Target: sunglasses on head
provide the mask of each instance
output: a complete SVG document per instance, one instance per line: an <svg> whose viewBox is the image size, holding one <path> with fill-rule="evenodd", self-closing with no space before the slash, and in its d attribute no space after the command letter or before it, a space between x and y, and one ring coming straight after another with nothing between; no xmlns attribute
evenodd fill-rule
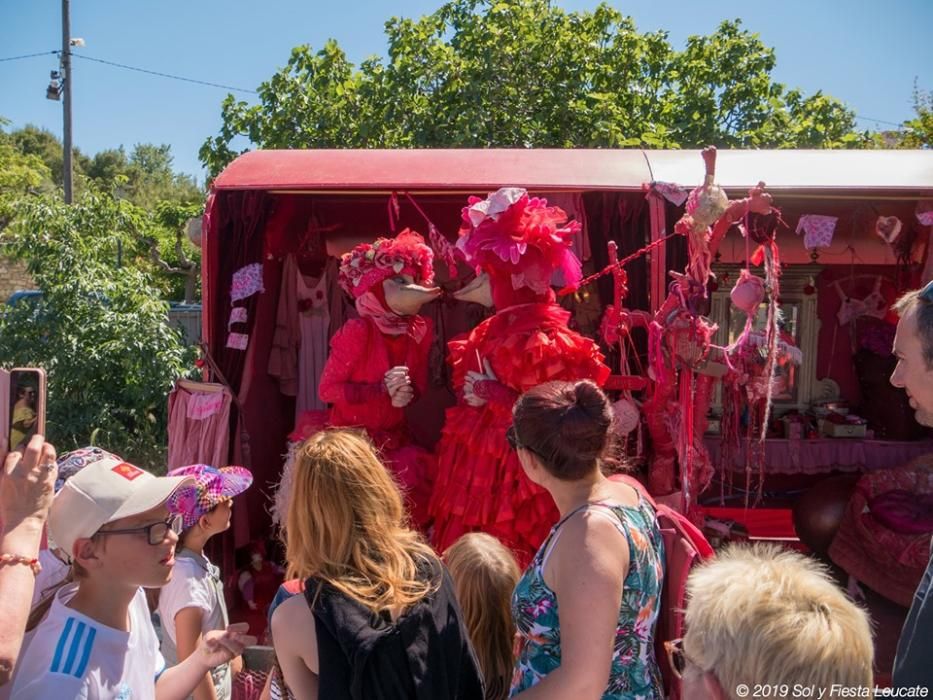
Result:
<svg viewBox="0 0 933 700"><path fill-rule="evenodd" d="M522 442L518 436L514 424L506 430L506 439L511 448L516 451L521 450L525 450L535 455L540 459L544 460L544 458L539 451Z"/></svg>
<svg viewBox="0 0 933 700"><path fill-rule="evenodd" d="M519 441L514 424L507 429L506 434L506 438L508 443L513 450L517 450L523 447L522 443Z"/></svg>
<svg viewBox="0 0 933 700"><path fill-rule="evenodd" d="M919 294L919 298L925 302L929 303L933 303L933 281L929 281L920 291Z"/></svg>

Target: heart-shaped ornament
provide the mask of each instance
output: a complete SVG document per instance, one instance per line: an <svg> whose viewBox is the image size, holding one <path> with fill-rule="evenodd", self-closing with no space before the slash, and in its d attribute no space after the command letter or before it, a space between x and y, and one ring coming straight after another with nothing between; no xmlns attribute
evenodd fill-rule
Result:
<svg viewBox="0 0 933 700"><path fill-rule="evenodd" d="M877 235L889 244L893 244L899 235L902 229L902 223L897 216L879 216L875 225L875 231Z"/></svg>

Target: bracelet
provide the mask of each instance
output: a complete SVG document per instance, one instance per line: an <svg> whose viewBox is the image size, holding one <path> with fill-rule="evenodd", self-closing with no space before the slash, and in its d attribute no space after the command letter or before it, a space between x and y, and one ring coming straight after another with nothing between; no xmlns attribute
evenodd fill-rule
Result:
<svg viewBox="0 0 933 700"><path fill-rule="evenodd" d="M4 553L0 555L0 565L11 565L22 564L28 566L32 571L34 575L38 575L42 568L41 564L37 558L32 558L14 554Z"/></svg>

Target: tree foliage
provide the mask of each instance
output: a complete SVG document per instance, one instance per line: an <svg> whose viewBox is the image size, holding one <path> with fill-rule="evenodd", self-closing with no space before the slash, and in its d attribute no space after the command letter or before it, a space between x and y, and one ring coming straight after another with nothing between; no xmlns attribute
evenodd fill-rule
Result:
<svg viewBox="0 0 933 700"><path fill-rule="evenodd" d="M873 135L876 145L883 148L916 149L933 147L933 91L922 90L915 82L913 94L913 105L916 116L902 123L899 129L881 132Z"/></svg>
<svg viewBox="0 0 933 700"><path fill-rule="evenodd" d="M737 20L724 22L710 36L692 36L680 52L671 46L666 31L639 33L633 21L605 3L588 12L567 12L544 0L454 0L418 20L393 18L386 23L387 59L368 58L356 68L334 40L315 53L308 45L294 48L287 65L259 87L258 103L253 105L229 95L223 103L220 134L206 140L199 154L213 176L238 154L233 144L243 138L259 148L384 147L698 147L711 143L726 147L851 147L867 145L867 136L854 131L854 115L838 101L821 93L806 95L772 80L775 53Z"/></svg>
<svg viewBox="0 0 933 700"><path fill-rule="evenodd" d="M135 266L153 275L153 283L162 299L196 301L199 297L199 278L200 252L187 239L184 233L185 221L202 213L204 193L192 177L174 172L170 145L136 144L128 156L123 146L87 156L74 149L75 197L80 202L88 192L94 197L105 191L115 198L137 206L137 217L145 222L145 233L125 241L112 255L114 264ZM62 182L62 143L50 131L29 125L9 132L0 129L0 231L8 224L12 217L11 203L21 197L38 194L54 195ZM0 128L8 123L0 117Z"/></svg>
<svg viewBox="0 0 933 700"><path fill-rule="evenodd" d="M0 307L0 366L44 366L49 378L48 435L61 451L88 443L101 444L139 463L154 466L163 462L166 439L166 397L174 378L183 375L193 359L175 330L168 325L166 302L161 301L152 275L136 266L114 266L117 249L143 237L152 224L145 212L127 202L114 199L110 194L89 190L73 206L64 205L60 199L47 195L18 198L12 222L0 236L0 254L22 260L43 293L36 303Z"/></svg>
<svg viewBox="0 0 933 700"><path fill-rule="evenodd" d="M20 197L50 189L52 174L42 158L34 154L23 153L13 141L9 134L0 129L0 232L8 225L13 215L13 203ZM0 127L6 126L7 121L0 117Z"/></svg>

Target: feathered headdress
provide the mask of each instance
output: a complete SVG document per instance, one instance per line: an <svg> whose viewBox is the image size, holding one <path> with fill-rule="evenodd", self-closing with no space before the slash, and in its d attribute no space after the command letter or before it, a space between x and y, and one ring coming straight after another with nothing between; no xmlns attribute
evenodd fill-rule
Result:
<svg viewBox="0 0 933 700"><path fill-rule="evenodd" d="M363 295L375 285L392 276L408 274L412 276L416 283L429 285L433 283L433 251L424 241L422 236L409 229L405 229L393 238L379 238L375 242L359 244L342 256L338 277L338 283L347 294L356 299Z"/></svg>
<svg viewBox="0 0 933 700"><path fill-rule="evenodd" d="M577 221L567 222L567 214L559 207L548 207L546 199L529 196L526 190L521 188L502 188L485 199L471 196L462 212L462 220L457 247L463 254L469 264L477 268L506 270L511 272L512 287L517 290L524 286L539 294L548 291L554 271L560 271L564 284L577 284L581 278L581 264L570 248L572 239L582 228Z"/></svg>

